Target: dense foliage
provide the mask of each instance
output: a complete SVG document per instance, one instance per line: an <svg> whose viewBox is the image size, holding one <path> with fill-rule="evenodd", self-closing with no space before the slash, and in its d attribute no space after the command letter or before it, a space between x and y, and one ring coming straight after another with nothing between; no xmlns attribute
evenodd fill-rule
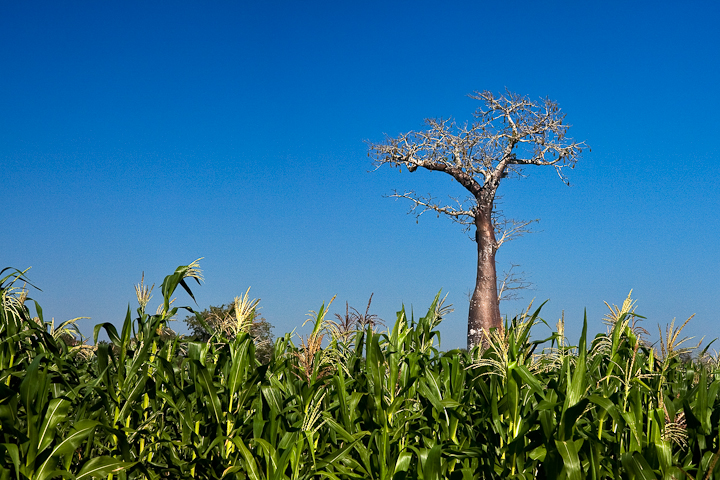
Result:
<svg viewBox="0 0 720 480"><path fill-rule="evenodd" d="M242 316L242 312L246 312L248 327L247 332L252 338L256 346L255 355L258 360L264 364L270 361L273 351L273 337L272 333L273 325L264 318L260 316L257 310L257 301L247 303L247 291L244 298L239 296L231 303L218 306L212 306L200 312L185 317L184 322L190 329L193 341L210 342L215 335L222 335L231 340L235 339L236 333L238 316Z"/></svg>
<svg viewBox="0 0 720 480"><path fill-rule="evenodd" d="M129 309L120 331L108 323L95 327L95 339L104 330L111 341L94 346L70 345L60 337L72 333L70 324L55 326L43 320L40 306L32 318L22 272L5 270L0 275L0 479L99 478L403 479L548 478L720 478L720 366L716 360L682 363L679 330L670 326L659 352L643 343L630 300L611 311L608 334L598 335L588 344L584 330L577 347L569 346L559 330L545 341L532 341L529 330L539 321L539 309L512 320L503 331L492 331L485 350L439 352L437 327L447 310L437 296L424 317L414 320L401 310L393 327L379 334L370 323L362 327L326 319L326 305L312 315L313 332L295 342L288 334L276 340L272 358L265 366L256 359L256 348L244 319L232 338L218 334L206 343L161 335L167 321L178 313L170 298L180 285L191 295L186 280L200 277L196 264L180 267L162 283L163 304L156 315L146 313L141 290L136 316Z"/></svg>

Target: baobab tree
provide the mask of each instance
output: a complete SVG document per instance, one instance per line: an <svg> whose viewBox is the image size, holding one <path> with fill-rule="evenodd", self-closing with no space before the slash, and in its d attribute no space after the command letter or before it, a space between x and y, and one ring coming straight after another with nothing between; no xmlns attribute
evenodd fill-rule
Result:
<svg viewBox="0 0 720 480"><path fill-rule="evenodd" d="M585 142L576 142L567 136L569 126L564 122L565 116L555 102L545 98L537 101L509 92L499 95L484 91L469 95L482 103L474 113L475 121L458 126L453 120L425 119L426 130L404 133L395 138L387 136L383 143L369 143L369 154L377 167L386 164L413 172L419 168L448 174L471 194L465 200L453 199L453 204L442 203L430 196L417 196L415 192L395 193L391 197L410 199L413 203L412 211L418 216L427 211L434 211L474 230L478 256L476 282L469 307L467 346L469 350L482 343L482 329L502 328L499 304L495 256L499 247L510 238L524 232L529 222L502 221L495 210L496 193L502 179L514 174L521 175L523 166L532 165L549 166L554 168L561 181L569 185L564 169L568 167L573 168L586 146Z"/></svg>

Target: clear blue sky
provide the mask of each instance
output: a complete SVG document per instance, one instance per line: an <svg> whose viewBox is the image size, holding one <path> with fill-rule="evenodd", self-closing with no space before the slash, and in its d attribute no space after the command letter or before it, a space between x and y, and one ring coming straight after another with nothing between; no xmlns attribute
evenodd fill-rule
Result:
<svg viewBox="0 0 720 480"><path fill-rule="evenodd" d="M510 91L556 100L567 115L573 137L592 146L569 176L573 187L564 186L551 169L527 168L528 178L502 184L503 209L509 217L540 220L535 233L504 246L498 253L499 271L519 263L536 287L520 301L502 304L503 314L513 315L531 300L548 301L543 315L552 325L565 310L570 340L577 341L585 307L592 331L602 331L603 301L620 304L631 288L648 330L657 338L657 325L696 314L686 333L720 338L720 241L720 148L718 144L720 96L720 10L715 2L254 2L4 2L0 9L0 128L1 193L0 266L33 267L27 275L43 292L33 292L48 318L92 317L80 324L86 334L96 322L121 322L142 273L157 287L151 308L160 300L159 284L176 267L201 257L206 282L195 290L199 307L227 303L250 287L278 335L301 325L306 314L337 294L333 312L344 311L344 301L362 310L374 291L373 312L391 323L401 303L422 313L441 287L457 310L442 325L443 348L465 345L468 293L474 285L475 246L457 226L428 214L417 221L405 213L410 205L382 197L396 188L440 195L460 193L444 175L372 168L364 142L422 127L424 117L468 119L478 103L465 95L477 90ZM192 303L179 293L177 304Z"/></svg>

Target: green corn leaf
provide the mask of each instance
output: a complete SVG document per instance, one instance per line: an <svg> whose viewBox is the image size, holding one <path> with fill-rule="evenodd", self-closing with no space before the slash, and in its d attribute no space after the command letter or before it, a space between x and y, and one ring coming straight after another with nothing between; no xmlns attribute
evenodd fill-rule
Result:
<svg viewBox="0 0 720 480"><path fill-rule="evenodd" d="M442 409L451 408L457 408L462 406L463 405L459 402L455 400L450 398L448 398L440 400L440 405Z"/></svg>
<svg viewBox="0 0 720 480"><path fill-rule="evenodd" d="M690 479L694 478L686 474L681 468L677 467L670 467L663 471L663 478L669 480L682 479L686 477Z"/></svg>
<svg viewBox="0 0 720 480"><path fill-rule="evenodd" d="M155 358L154 366L157 372L157 377L159 377L160 382L167 384L174 387L178 387L177 377L175 374L174 366L165 358L165 352L160 352Z"/></svg>
<svg viewBox="0 0 720 480"><path fill-rule="evenodd" d="M48 405L48 408L45 414L45 419L38 433L38 452L42 452L48 447L54 438L57 425L66 420L67 414L70 407L70 403L67 399L51 399Z"/></svg>
<svg viewBox="0 0 720 480"><path fill-rule="evenodd" d="M540 462L544 462L547 452L546 447L542 445L537 447L530 451L528 455L531 459L536 460Z"/></svg>
<svg viewBox="0 0 720 480"><path fill-rule="evenodd" d="M491 396L491 416L492 422L495 428L495 432L499 435L504 437L506 434L506 429L503 420L500 415L498 407L498 400L496 395ZM491 383L497 385L496 377L492 377Z"/></svg>
<svg viewBox="0 0 720 480"><path fill-rule="evenodd" d="M70 472L63 470L55 470L51 472L50 472L48 476L46 478L54 479L57 478L64 478L70 480L75 480L76 477ZM34 479L32 480L35 480L35 477L31 477Z"/></svg>
<svg viewBox="0 0 720 480"><path fill-rule="evenodd" d="M356 441L370 434L371 439L367 443L368 446L372 443L372 434L367 431L361 431L354 434L351 434L340 425L337 421L330 417L327 417L325 425L331 429L345 441L348 442L354 442L354 448L362 461L366 472L371 471L371 452L368 448L365 443Z"/></svg>
<svg viewBox="0 0 720 480"><path fill-rule="evenodd" d="M204 365L205 357L203 351L203 343L192 341L194 342L188 342L187 347L187 355L189 359L198 361L202 365Z"/></svg>
<svg viewBox="0 0 720 480"><path fill-rule="evenodd" d="M221 405L214 386L212 377L208 369L200 364L198 361L194 360L195 363L198 370L198 380L208 395L210 402L210 409L217 423L221 423L223 416Z"/></svg>
<svg viewBox="0 0 720 480"><path fill-rule="evenodd" d="M27 435L30 439L30 443L29 447L25 453L26 457L26 464L33 464L38 453L37 449L40 442L39 437L39 432L41 428L42 412L47 402L49 386L49 376L46 368L42 375L39 371L40 364L46 359L45 354L39 354L31 363L26 372L25 377L19 386L20 399L25 408L26 416L26 431Z"/></svg>
<svg viewBox="0 0 720 480"><path fill-rule="evenodd" d="M252 410L256 411L253 417L252 421L253 433L253 438L261 438L264 430L265 424L268 424L268 419L264 418L263 413L262 405L262 401L261 397L256 397L252 404Z"/></svg>
<svg viewBox="0 0 720 480"><path fill-rule="evenodd" d="M118 345L120 348L120 363L124 364L125 357L127 353L128 348L132 339L132 335L133 325L131 312L129 303L128 306L125 319L123 323L122 331L120 339L120 345Z"/></svg>
<svg viewBox="0 0 720 480"><path fill-rule="evenodd" d="M230 395L232 395L240 390L244 375L250 366L251 356L254 364L254 358L251 354L251 347L253 344L252 338L248 335L244 335L242 341L236 339L235 343L231 346L231 353L230 370L227 385Z"/></svg>
<svg viewBox="0 0 720 480"><path fill-rule="evenodd" d="M401 452L395 464L394 471L391 473L396 474L400 472L407 472L410 467L412 459L412 454L406 451Z"/></svg>
<svg viewBox="0 0 720 480"><path fill-rule="evenodd" d="M197 304L196 300L191 290L183 278L179 282L179 284L192 299L196 304ZM196 280L199 285L200 283L199 279L194 279Z"/></svg>
<svg viewBox="0 0 720 480"><path fill-rule="evenodd" d="M611 351L609 357L610 361L607 365L608 367L605 376L607 383L609 384L616 365L619 359L618 352L620 345L622 331L618 326L623 324L629 313L623 313L615 322L612 330L611 345Z"/></svg>
<svg viewBox="0 0 720 480"><path fill-rule="evenodd" d="M313 330L311 335L316 336L318 335L323 325L323 320L327 313L327 308L329 307L329 303L326 307L324 301L317 313L314 317L315 320ZM332 303L332 300L329 302Z"/></svg>
<svg viewBox="0 0 720 480"><path fill-rule="evenodd" d="M708 407L707 369L701 367L700 372L700 378L696 388L697 394L693 412L700 422L703 434L708 435L711 433L712 429L710 418L712 413L712 409Z"/></svg>
<svg viewBox="0 0 720 480"><path fill-rule="evenodd" d="M672 444L668 441L664 441L660 440L660 441L655 442L655 448L659 463L662 471L666 471L672 467L673 456L672 453Z"/></svg>
<svg viewBox="0 0 720 480"><path fill-rule="evenodd" d="M220 451L225 444L228 439L231 441L234 440L222 435L217 436L209 437L202 438L199 443L199 447L200 457L204 459L210 459Z"/></svg>
<svg viewBox="0 0 720 480"><path fill-rule="evenodd" d="M98 368L100 374L99 379L101 378L105 384L105 388L104 391L108 393L110 397L115 404L119 403L116 393L116 386L110 370L110 364L112 352L109 344L104 343L97 345L96 355Z"/></svg>
<svg viewBox="0 0 720 480"><path fill-rule="evenodd" d="M182 279L184 274L187 269L187 266L177 268L175 272L171 275L166 276L161 286L161 290L163 297L164 303L163 305L165 313L170 310L170 303L172 295L177 287L179 283ZM185 270L183 271L183 267Z"/></svg>
<svg viewBox="0 0 720 480"><path fill-rule="evenodd" d="M138 382L134 384L132 388L128 394L122 407L119 413L118 418L120 421L124 420L131 410L137 407L136 401L145 391L145 386L148 379L148 375L143 375Z"/></svg>
<svg viewBox="0 0 720 480"><path fill-rule="evenodd" d="M555 440L556 447L563 460L563 470L569 480L583 480L583 475L577 449L575 443L572 441L565 441Z"/></svg>
<svg viewBox="0 0 720 480"><path fill-rule="evenodd" d="M28 367L19 388L20 398L23 404L28 412L38 412L45 406L48 379L46 374L41 375L39 372L40 365L46 358L45 354L41 353L35 357Z"/></svg>
<svg viewBox="0 0 720 480"><path fill-rule="evenodd" d="M318 470L327 466L342 462L346 458L350 456L350 452L354 449L356 444L359 443L363 436L357 438L352 442L346 445L342 448L335 450L329 454L323 457L318 459L316 466Z"/></svg>
<svg viewBox="0 0 720 480"><path fill-rule="evenodd" d="M280 449L281 454L278 458L278 452L272 444L264 439L260 438L255 438L253 441L263 453L266 459L268 473L267 478L269 480L281 480L286 478L284 474L290 461L291 456L293 452L292 448ZM236 438L232 441L237 445L241 440Z"/></svg>
<svg viewBox="0 0 720 480"><path fill-rule="evenodd" d="M563 412L577 403L585 392L586 384L586 357L587 349L586 345L587 325L587 315L585 312L583 327L578 347L578 354L574 371L571 373L569 368L567 372L568 378L568 388L565 401L563 408Z"/></svg>
<svg viewBox="0 0 720 480"><path fill-rule="evenodd" d="M37 301L33 301L36 309L38 319L39 319L41 325L45 324L44 323L43 311L41 307L38 303Z"/></svg>
<svg viewBox="0 0 720 480"><path fill-rule="evenodd" d="M113 457L107 456L101 456L90 459L85 463L76 477L76 480L84 480L92 478L105 478L111 473L116 473L124 470L134 465L135 461L131 463L120 461Z"/></svg>
<svg viewBox="0 0 720 480"><path fill-rule="evenodd" d="M100 324L95 325L93 332L94 332L94 342L97 344L100 331L105 328L106 333L113 344L119 347L123 344L122 343L115 327L112 323L105 322Z"/></svg>
<svg viewBox="0 0 720 480"><path fill-rule="evenodd" d="M504 398L513 427L514 426L513 430L509 431L509 439L514 438L516 433L514 430L518 425L521 398L520 393L520 388L516 379L512 372L516 365L516 362L511 362L508 371L507 379L505 387L505 396Z"/></svg>
<svg viewBox="0 0 720 480"><path fill-rule="evenodd" d="M440 480L441 476L441 456L442 450L440 445L436 445L430 449L425 460L423 467L423 480Z"/></svg>
<svg viewBox="0 0 720 480"><path fill-rule="evenodd" d="M243 470L242 467L238 466L230 466L225 469L222 473L221 477L220 478L222 479L228 476L237 472L241 472ZM242 478L244 477L239 477Z"/></svg>
<svg viewBox="0 0 720 480"><path fill-rule="evenodd" d="M615 403L607 398L597 395L591 395L587 398L590 402L596 404L609 414L614 421L618 424L620 429L624 428L625 422L624 418L621 413L618 409Z"/></svg>
<svg viewBox="0 0 720 480"><path fill-rule="evenodd" d="M573 438L572 432L584 412L589 400L585 398L565 411L561 420L560 430L563 440Z"/></svg>
<svg viewBox="0 0 720 480"><path fill-rule="evenodd" d="M720 461L718 461L720 456L720 449L716 452L709 451L704 453L700 463L701 471L705 472L706 478L713 478L709 476L716 472L720 472Z"/></svg>
<svg viewBox="0 0 720 480"><path fill-rule="evenodd" d="M512 374L517 376L521 383L529 386L532 392L538 395L542 398L544 398L545 390L543 386L536 376L531 373L527 366L523 365L518 365L513 368Z"/></svg>
<svg viewBox="0 0 720 480"><path fill-rule="evenodd" d="M59 460L60 456L72 454L78 447L94 430L98 426L99 422L93 420L85 419L77 422L72 429L69 435L56 445L48 457L35 474L35 480L45 480L51 477L54 473L53 471Z"/></svg>
<svg viewBox="0 0 720 480"><path fill-rule="evenodd" d="M641 436L641 427L638 423L635 414L631 411L624 411L626 412L621 412L622 416L630 430L630 444L627 449L632 452L639 452L641 448L642 443Z"/></svg>
<svg viewBox="0 0 720 480"><path fill-rule="evenodd" d="M708 389L707 396L707 405L714 405L719 392L720 392L720 380L715 380L711 382L711 383Z"/></svg>
<svg viewBox="0 0 720 480"><path fill-rule="evenodd" d="M159 398L166 402L166 406L170 406L177 413L177 417L181 423L183 430L187 433L193 430L192 418L181 405L186 407L187 403L185 398L175 398L166 392L159 391L155 393ZM186 443L188 439L183 436L182 442ZM178 392L178 397L182 397L182 394ZM176 399L180 401L179 404L175 402Z"/></svg>
<svg viewBox="0 0 720 480"><path fill-rule="evenodd" d="M279 413L282 409L282 405L283 401L282 393L280 389L272 385L271 386L263 385L261 388L262 395L272 411Z"/></svg>
<svg viewBox="0 0 720 480"><path fill-rule="evenodd" d="M21 479L20 472L20 458L18 446L16 444L8 443L4 443L0 446L2 446L10 457L11 460L15 468L16 478Z"/></svg>
<svg viewBox="0 0 720 480"><path fill-rule="evenodd" d="M632 478L643 480L656 480L657 477L645 458L638 452L627 452L622 455L622 463L624 468L630 473Z"/></svg>
<svg viewBox="0 0 720 480"><path fill-rule="evenodd" d="M431 380L429 383L426 379L422 378L418 384L418 392L428 399L435 409L439 412L443 412L444 408L441 402L441 394L436 383Z"/></svg>
<svg viewBox="0 0 720 480"><path fill-rule="evenodd" d="M407 323L404 304L399 312L396 313L397 319L390 336L389 341L392 346L395 347L395 350L400 351L400 347L404 344L404 340L407 333Z"/></svg>
<svg viewBox="0 0 720 480"><path fill-rule="evenodd" d="M134 352L130 367L127 371L126 377L121 387L121 388L126 389L131 385L141 382L144 384L149 378L150 362L152 343L151 341L144 341L142 348L138 351Z"/></svg>
<svg viewBox="0 0 720 480"><path fill-rule="evenodd" d="M287 467L290 463L291 458L293 454L293 449L287 448L283 453L278 460L274 471L268 480L284 480L286 477L284 472L286 471Z"/></svg>

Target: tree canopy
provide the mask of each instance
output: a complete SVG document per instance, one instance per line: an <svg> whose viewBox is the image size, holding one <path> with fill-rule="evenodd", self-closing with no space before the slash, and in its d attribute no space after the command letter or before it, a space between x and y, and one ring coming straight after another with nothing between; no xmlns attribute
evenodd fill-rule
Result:
<svg viewBox="0 0 720 480"><path fill-rule="evenodd" d="M205 328L195 315L187 316L184 320L196 341L208 342L215 336L219 334L229 339L233 339L242 331L247 332L254 340L256 347L256 358L266 364L271 358L273 350L273 337L272 333L273 325L264 318L259 315L257 304L259 300L248 301L247 292L244 297L236 297L232 302L218 306L211 306L198 313L209 329Z"/></svg>
<svg viewBox="0 0 720 480"><path fill-rule="evenodd" d="M385 141L378 143L369 143L369 154L378 167L385 164L412 172L419 168L448 174L466 190L467 198L453 198L451 203L442 202L429 195L418 195L414 191L394 192L393 197L410 199L417 217L428 210L445 215L468 228L474 227L478 253L476 285L470 303L468 322L468 350L484 341L481 331L488 333L491 328L502 328L499 306L495 255L498 248L512 237L524 232L529 222L499 221L495 206L496 193L501 181L511 174L521 175L524 167L532 165L553 167L562 182L569 184L565 171L566 167L573 168L587 145L583 142L577 142L568 136L569 127L557 103L547 98L537 101L508 91L500 96L486 90L469 96L482 102L474 113L475 121L459 125L451 119L425 119L427 130L411 131L394 137L386 136Z"/></svg>

